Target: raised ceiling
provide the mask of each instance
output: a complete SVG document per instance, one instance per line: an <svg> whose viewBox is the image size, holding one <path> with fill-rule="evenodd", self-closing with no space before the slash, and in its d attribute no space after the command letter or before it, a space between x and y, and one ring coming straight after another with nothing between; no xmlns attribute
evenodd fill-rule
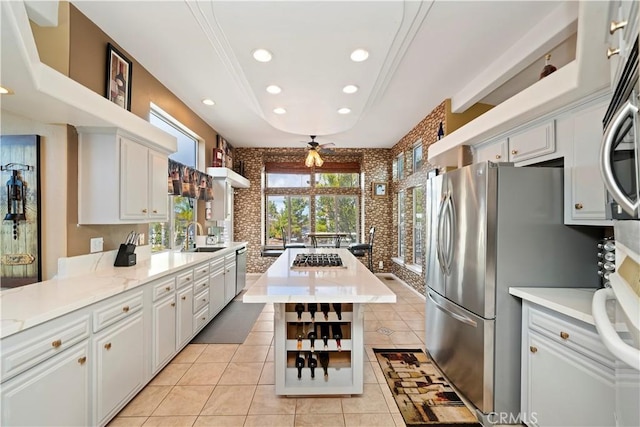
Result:
<svg viewBox="0 0 640 427"><path fill-rule="evenodd" d="M310 134L317 135L319 143L335 142L338 147L391 147L446 98L452 98L454 106L461 111L493 94L492 102L500 102L513 94L517 87L496 96L496 89L532 64L541 69L543 55L574 33L577 14L576 2L540 1L212 1L72 1L74 5L233 145L239 147L300 147ZM271 63L261 63L251 58L255 48L266 48L274 54ZM371 53L367 61L356 63L348 57L355 48L364 48ZM264 89L272 83L281 87L282 93L273 96ZM356 94L346 95L341 89L348 84L358 85ZM215 106L207 107L201 102L205 97L214 100ZM277 106L286 109L286 114L279 115L272 112ZM337 109L348 106L351 114L338 114ZM572 59L553 58L565 62Z"/></svg>

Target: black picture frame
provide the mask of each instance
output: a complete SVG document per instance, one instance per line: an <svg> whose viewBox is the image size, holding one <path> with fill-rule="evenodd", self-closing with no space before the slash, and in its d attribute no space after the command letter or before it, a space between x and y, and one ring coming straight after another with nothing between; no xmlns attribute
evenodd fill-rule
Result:
<svg viewBox="0 0 640 427"><path fill-rule="evenodd" d="M132 64L132 61L130 60L116 48L108 42L107 46L106 79L105 94L106 98L125 109L131 111Z"/></svg>

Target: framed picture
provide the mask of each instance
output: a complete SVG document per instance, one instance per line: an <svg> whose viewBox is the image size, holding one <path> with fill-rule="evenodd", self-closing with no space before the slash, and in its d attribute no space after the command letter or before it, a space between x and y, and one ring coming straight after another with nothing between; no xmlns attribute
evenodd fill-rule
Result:
<svg viewBox="0 0 640 427"><path fill-rule="evenodd" d="M111 101L117 104L121 107L129 111L131 110L131 88L132 62L128 59L118 50L108 42L107 50L106 97Z"/></svg>
<svg viewBox="0 0 640 427"><path fill-rule="evenodd" d="M373 182L372 185L372 189L373 197L386 197L387 195L387 184L384 182Z"/></svg>

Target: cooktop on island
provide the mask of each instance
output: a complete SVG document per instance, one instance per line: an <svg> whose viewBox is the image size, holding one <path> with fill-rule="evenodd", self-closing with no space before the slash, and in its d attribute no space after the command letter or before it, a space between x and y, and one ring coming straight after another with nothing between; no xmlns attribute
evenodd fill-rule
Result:
<svg viewBox="0 0 640 427"><path fill-rule="evenodd" d="M292 269L313 267L324 268L347 268L343 264L340 256L335 253L298 253L292 263L291 267Z"/></svg>

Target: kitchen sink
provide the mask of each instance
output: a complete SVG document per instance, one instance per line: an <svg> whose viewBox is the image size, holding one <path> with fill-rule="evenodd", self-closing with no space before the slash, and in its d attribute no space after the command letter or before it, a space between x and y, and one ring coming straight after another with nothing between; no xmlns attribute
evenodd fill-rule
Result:
<svg viewBox="0 0 640 427"><path fill-rule="evenodd" d="M214 252L225 249L224 247L196 247L198 248L191 249L187 252Z"/></svg>

